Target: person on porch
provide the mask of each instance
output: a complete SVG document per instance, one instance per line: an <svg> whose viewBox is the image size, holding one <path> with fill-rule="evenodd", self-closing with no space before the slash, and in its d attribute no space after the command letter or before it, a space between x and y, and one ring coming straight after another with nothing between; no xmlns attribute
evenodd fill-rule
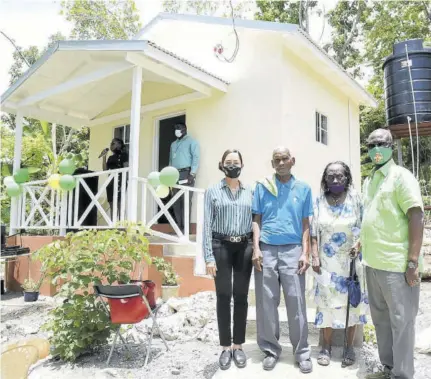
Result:
<svg viewBox="0 0 431 379"><path fill-rule="evenodd" d="M187 134L187 126L183 123L175 125L175 135L177 139L171 144L170 150L169 165L178 169L180 175L178 185L194 186L200 158L200 151L198 142ZM173 204L173 208L176 221L179 227L183 232L184 228L184 196L183 196ZM189 209L191 212L192 200L192 196L193 192L191 192L189 196ZM176 189L173 189L173 196L180 190Z"/></svg>
<svg viewBox="0 0 431 379"><path fill-rule="evenodd" d="M123 140L119 138L114 138L111 142L109 149L107 148L102 151L99 157L102 157L103 161L102 162L103 170L111 170L125 168L129 166L129 158L128 153L124 151L125 145ZM122 176L120 173L118 180L118 188L114 190L114 182L113 178L106 188L107 198L108 202L110 206L111 213L111 217L113 217L113 206L114 192L116 192L118 201L117 206L118 213L120 213L121 205L121 190ZM107 154L110 149L113 154L107 159Z"/></svg>
<svg viewBox="0 0 431 379"><path fill-rule="evenodd" d="M217 315L220 344L223 350L219 358L219 365L222 370L228 369L231 365L232 358L237 367L242 368L246 366L247 358L242 349L242 345L245 341L249 285L252 269L252 189L247 187L238 179L243 167L243 161L240 152L236 150L226 150L219 164L219 169L224 173L225 178L207 190L205 196L205 211L203 248L208 274L214 277L215 281L217 300ZM234 299L233 318L233 340L231 330L231 304L232 294Z"/></svg>
<svg viewBox="0 0 431 379"><path fill-rule="evenodd" d="M310 240L310 218L313 214L313 206L310 186L294 177L290 172L296 161L287 148L279 147L273 151L272 164L275 174L257 183L254 194L252 210L253 216L253 239L254 243L253 262L255 269L255 284L257 331L257 343L266 356L263 361L263 370L273 370L280 356L282 348L279 342L280 332L278 310L280 299L280 283L283 290L287 311L289 327L289 335L296 361L302 373L310 373L312 369L308 339L308 329L305 296L305 273L309 266Z"/></svg>
<svg viewBox="0 0 431 379"><path fill-rule="evenodd" d="M385 371L370 375L366 378L380 378L413 379L414 371L415 320L418 312L420 288L420 272L424 272L421 253L424 225L424 210L419 183L410 171L396 164L392 158L392 136L389 130L377 129L368 138L367 142L369 155L375 167L363 184L364 210L360 241L362 250L362 262L365 266L371 316L375 326L380 360Z"/></svg>

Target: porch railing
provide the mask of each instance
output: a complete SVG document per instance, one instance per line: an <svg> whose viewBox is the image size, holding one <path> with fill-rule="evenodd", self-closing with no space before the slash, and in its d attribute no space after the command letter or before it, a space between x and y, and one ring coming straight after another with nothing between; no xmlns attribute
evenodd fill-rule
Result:
<svg viewBox="0 0 431 379"><path fill-rule="evenodd" d="M132 205L128 203L128 189L135 180L138 186L138 203L132 206L139 207L136 221L141 223L151 230L152 235L171 243L195 245L198 250L202 246L204 207L204 190L185 186L175 186L176 192L166 204L157 195L155 190L145 178L128 178L129 168L75 175L76 187L70 191L55 190L47 185L47 180L29 182L24 184L22 193L17 199L16 225L11 225L11 229L44 230L59 230L61 235L65 234L68 229L98 229L120 227L123 222L129 221L127 209ZM180 229L169 211L177 201L184 201L184 231ZM196 206L196 238L194 239L190 231L190 202L192 198ZM165 216L174 233L151 229L163 215ZM106 200L106 189L112 182L113 188L112 210ZM97 221L95 225L86 225L85 221L90 212L97 211ZM86 178L99 178L97 191L93 192L86 182ZM80 199L83 195L88 197L90 202L84 209L80 209Z"/></svg>

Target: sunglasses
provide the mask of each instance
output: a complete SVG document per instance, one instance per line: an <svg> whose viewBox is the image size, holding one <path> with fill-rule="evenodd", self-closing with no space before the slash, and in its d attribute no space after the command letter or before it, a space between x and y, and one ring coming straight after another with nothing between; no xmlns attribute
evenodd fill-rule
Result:
<svg viewBox="0 0 431 379"><path fill-rule="evenodd" d="M390 143L384 142L379 142L375 143L371 143L367 144L367 148L370 150L376 147L390 147L391 145Z"/></svg>

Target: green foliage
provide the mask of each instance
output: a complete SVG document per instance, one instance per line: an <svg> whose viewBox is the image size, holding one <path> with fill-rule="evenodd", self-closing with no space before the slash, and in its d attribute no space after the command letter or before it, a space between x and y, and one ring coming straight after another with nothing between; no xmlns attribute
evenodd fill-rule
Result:
<svg viewBox="0 0 431 379"><path fill-rule="evenodd" d="M43 276L42 279L36 282L35 281L31 279L27 279L23 282L22 287L25 292L38 292L42 283L43 279Z"/></svg>
<svg viewBox="0 0 431 379"><path fill-rule="evenodd" d="M231 17L232 11L229 0L216 0L218 1L210 0L163 0L162 8L164 12L173 13L190 13L200 15ZM233 3L234 14L236 18L241 18L244 14L246 12L250 10L249 4L246 0L245 2L240 2L236 4Z"/></svg>
<svg viewBox="0 0 431 379"><path fill-rule="evenodd" d="M73 361L82 353L97 346L105 343L114 329L108 317L101 304L92 293L93 285L98 284L114 284L118 282L129 283L134 265L143 261L150 265L149 245L148 241L144 235L145 229L128 225L125 230L88 230L69 235L63 240L57 240L39 250L35 255L35 259L39 260L46 267L47 273L55 285L60 285L59 296L67 298L66 302L52 310L44 329L52 333L50 340L54 350L53 354L57 354L64 360Z"/></svg>
<svg viewBox="0 0 431 379"><path fill-rule="evenodd" d="M312 10L312 9L316 7L318 3L317 1L289 1L259 0L255 2L258 9L255 15L255 19L266 21L273 21L283 23L287 23L300 25L302 29L308 31L309 29L308 16Z"/></svg>
<svg viewBox="0 0 431 379"><path fill-rule="evenodd" d="M166 261L164 258L160 257L153 257L152 262L155 266L158 271L162 274L162 285L169 286L177 286L178 284L178 280L179 280L178 276L174 270L172 264Z"/></svg>
<svg viewBox="0 0 431 379"><path fill-rule="evenodd" d="M364 341L368 343L372 343L374 345L378 344L377 343L376 334L374 325L369 324L365 324L367 325L364 325Z"/></svg>
<svg viewBox="0 0 431 379"><path fill-rule="evenodd" d="M125 0L121 1L117 0L96 1L86 0L75 0L71 1L61 1L61 14L65 16L66 20L74 24L71 34L71 39L88 40L98 39L121 40L131 39L140 29L141 25L139 19L139 13L133 0Z"/></svg>

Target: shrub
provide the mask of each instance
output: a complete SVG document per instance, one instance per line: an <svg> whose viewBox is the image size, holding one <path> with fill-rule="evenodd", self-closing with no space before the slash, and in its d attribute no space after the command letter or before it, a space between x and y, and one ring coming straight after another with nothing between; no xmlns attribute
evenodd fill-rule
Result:
<svg viewBox="0 0 431 379"><path fill-rule="evenodd" d="M49 320L44 324L44 329L52 333L50 340L54 355L59 355L62 360L74 361L80 354L106 342L116 327L111 324L108 316L100 303L92 293L94 284L113 284L117 282L129 283L131 279L131 273L135 263L145 261L150 265L151 261L149 253L148 241L144 236L141 229L127 225L126 230L87 230L67 235L65 240L58 240L42 248L36 253L36 257L46 267L47 273L52 279L53 284L60 285L58 296L67 298L62 305L58 306L50 312Z"/></svg>
<svg viewBox="0 0 431 379"><path fill-rule="evenodd" d="M164 258L160 257L153 257L152 262L155 266L158 271L162 274L162 285L167 286L177 286L178 284L178 276L174 270L172 264L166 261Z"/></svg>
<svg viewBox="0 0 431 379"><path fill-rule="evenodd" d="M374 325L368 324L367 323L364 327L364 338L365 342L375 344L373 345L377 344L376 334Z"/></svg>

